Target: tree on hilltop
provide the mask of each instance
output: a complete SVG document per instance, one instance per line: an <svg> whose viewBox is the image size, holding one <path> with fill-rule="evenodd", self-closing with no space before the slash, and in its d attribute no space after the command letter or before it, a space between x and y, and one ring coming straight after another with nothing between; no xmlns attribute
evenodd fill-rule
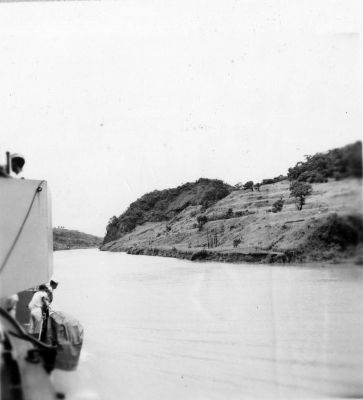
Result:
<svg viewBox="0 0 363 400"><path fill-rule="evenodd" d="M254 185L253 181L249 181L245 183L243 187L245 191L246 190L251 189L251 191L255 190L253 189Z"/></svg>
<svg viewBox="0 0 363 400"><path fill-rule="evenodd" d="M108 222L108 225L117 225L118 219L116 216L114 216L110 218Z"/></svg>

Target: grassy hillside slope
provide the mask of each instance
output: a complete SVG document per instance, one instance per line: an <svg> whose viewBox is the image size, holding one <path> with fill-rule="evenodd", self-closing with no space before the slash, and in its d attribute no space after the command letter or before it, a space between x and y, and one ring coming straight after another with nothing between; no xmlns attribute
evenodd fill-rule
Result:
<svg viewBox="0 0 363 400"><path fill-rule="evenodd" d="M149 222L140 225L120 238L103 245L102 250L115 251L127 251L134 254L148 254L197 259L212 259L228 261L286 261L325 260L351 256L359 253L363 239L362 204L362 178L349 178L342 180L329 179L326 183L312 183L313 190L312 195L307 198L306 204L301 211L297 211L294 200L290 195L288 180L261 186L260 191L234 190L227 196L205 210L202 205L189 205L169 221ZM282 212L271 213L272 203L281 198L285 201ZM208 221L200 229L196 219L201 215L206 216Z"/></svg>
<svg viewBox="0 0 363 400"><path fill-rule="evenodd" d="M91 235L74 230L63 229L57 228L53 228L53 250L61 250L82 248L86 248L99 247L102 242L102 238Z"/></svg>
<svg viewBox="0 0 363 400"><path fill-rule="evenodd" d="M187 183L175 188L162 190L156 190L146 194L131 204L127 210L118 217L115 216L110 219L106 229L106 235L104 239L104 244L120 237L130 232L138 226L147 222L152 222L169 221L189 206L195 206L200 205L204 207L208 207L228 195L231 191L232 187L219 180L214 180L202 178L197 181L192 183Z"/></svg>

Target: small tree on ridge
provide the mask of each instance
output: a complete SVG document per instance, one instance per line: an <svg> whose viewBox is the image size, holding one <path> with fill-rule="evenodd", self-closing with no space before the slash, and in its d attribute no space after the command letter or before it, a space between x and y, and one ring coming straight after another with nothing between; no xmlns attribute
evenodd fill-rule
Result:
<svg viewBox="0 0 363 400"><path fill-rule="evenodd" d="M245 191L246 190L251 189L251 191L255 190L253 189L254 185L253 181L249 181L245 183L243 187Z"/></svg>
<svg viewBox="0 0 363 400"><path fill-rule="evenodd" d="M312 187L310 184L303 182L298 181L294 181L290 186L290 196L295 197L295 200L296 206L298 210L302 210L303 205L305 205L305 201L307 196L311 195L312 191Z"/></svg>

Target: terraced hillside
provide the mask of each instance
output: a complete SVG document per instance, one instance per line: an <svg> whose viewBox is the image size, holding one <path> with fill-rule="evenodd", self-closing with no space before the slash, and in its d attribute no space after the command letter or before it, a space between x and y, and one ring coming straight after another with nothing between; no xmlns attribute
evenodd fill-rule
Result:
<svg viewBox="0 0 363 400"><path fill-rule="evenodd" d="M102 245L102 250L115 251L127 251L134 254L151 254L196 259L215 259L229 261L296 261L344 258L360 253L363 239L362 194L362 178L349 178L339 181L330 178L326 183L312 183L312 195L307 198L306 203L301 211L296 209L294 198L290 198L289 181L285 180L272 184L262 185L259 191L235 190L228 195L205 210L201 205L187 207L168 221L148 222L138 226L117 240ZM274 203L281 198L285 202L280 212L271 212ZM202 215L204 224L199 222Z"/></svg>

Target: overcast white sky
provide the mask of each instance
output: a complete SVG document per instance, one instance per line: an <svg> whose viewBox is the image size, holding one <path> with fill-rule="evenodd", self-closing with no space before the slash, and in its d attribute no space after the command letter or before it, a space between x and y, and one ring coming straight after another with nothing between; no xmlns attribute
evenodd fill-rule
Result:
<svg viewBox="0 0 363 400"><path fill-rule="evenodd" d="M2 154L7 150L24 153L27 161L23 176L34 179L48 179L53 199L53 223L103 236L109 216L121 214L130 203L148 191L171 187L203 177L222 179L231 184L251 179L255 181L283 174L306 154L312 154L361 139L361 96L362 84L360 31L362 26L362 2L358 1L150 1L128 1L9 3L0 4L0 150Z"/></svg>

